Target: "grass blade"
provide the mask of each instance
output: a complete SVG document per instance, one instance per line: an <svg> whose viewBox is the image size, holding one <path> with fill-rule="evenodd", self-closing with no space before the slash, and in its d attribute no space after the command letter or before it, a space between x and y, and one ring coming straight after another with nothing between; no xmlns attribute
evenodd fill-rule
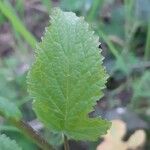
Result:
<svg viewBox="0 0 150 150"><path fill-rule="evenodd" d="M21 21L17 16L14 11L10 4L9 3L7 4L1 1L0 2L0 11L6 16L13 26L15 30L21 34L22 36L33 49L35 47L36 39L27 29Z"/></svg>
<svg viewBox="0 0 150 150"><path fill-rule="evenodd" d="M145 58L146 60L150 59L150 22L149 20L148 27L147 36L145 50Z"/></svg>

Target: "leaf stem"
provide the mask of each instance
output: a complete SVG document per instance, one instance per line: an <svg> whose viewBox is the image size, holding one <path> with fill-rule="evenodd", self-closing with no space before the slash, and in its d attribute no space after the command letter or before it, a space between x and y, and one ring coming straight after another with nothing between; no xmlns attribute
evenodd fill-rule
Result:
<svg viewBox="0 0 150 150"><path fill-rule="evenodd" d="M64 150L69 150L69 146L68 139L66 135L64 135Z"/></svg>

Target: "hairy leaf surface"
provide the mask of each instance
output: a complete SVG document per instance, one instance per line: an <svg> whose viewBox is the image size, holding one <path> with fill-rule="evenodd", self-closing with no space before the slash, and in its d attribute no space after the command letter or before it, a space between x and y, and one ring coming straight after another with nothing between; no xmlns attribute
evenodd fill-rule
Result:
<svg viewBox="0 0 150 150"><path fill-rule="evenodd" d="M96 140L100 135L105 134L110 124L106 121L99 118L89 118L88 113L92 111L93 107L98 99L103 95L101 90L105 87L105 84L107 77L104 67L102 67L102 60L103 58L100 53L99 47L99 38L95 36L93 31L89 29L88 25L82 17L77 17L74 13L70 12L64 12L57 8L52 10L51 19L51 25L47 28L44 37L41 42L37 45L36 52L36 58L35 62L31 68L28 75L28 88L31 95L34 99L33 107L39 119L48 127L55 132L59 132L65 134L71 138L79 140Z"/></svg>
<svg viewBox="0 0 150 150"><path fill-rule="evenodd" d="M19 147L15 141L10 139L10 138L3 134L4 135L0 135L0 150L21 150L23 149Z"/></svg>
<svg viewBox="0 0 150 150"><path fill-rule="evenodd" d="M12 118L18 120L22 117L22 115L20 111L16 105L10 101L2 97L0 97L0 114L1 114L7 118Z"/></svg>

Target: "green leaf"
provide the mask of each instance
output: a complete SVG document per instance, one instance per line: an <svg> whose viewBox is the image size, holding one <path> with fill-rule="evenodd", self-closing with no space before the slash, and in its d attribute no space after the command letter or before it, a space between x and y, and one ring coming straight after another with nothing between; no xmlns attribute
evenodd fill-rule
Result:
<svg viewBox="0 0 150 150"><path fill-rule="evenodd" d="M15 141L10 139L10 138L3 134L4 135L0 135L0 150L21 150L23 149L19 147Z"/></svg>
<svg viewBox="0 0 150 150"><path fill-rule="evenodd" d="M9 119L13 118L14 119L18 120L21 119L22 115L20 111L16 105L10 101L9 101L6 99L2 97L0 97L0 114L1 114L5 117Z"/></svg>
<svg viewBox="0 0 150 150"><path fill-rule="evenodd" d="M70 138L78 140L96 140L100 135L105 134L110 125L110 123L100 118L89 118L88 113L92 111L93 107L96 103L96 99L97 100L103 96L102 90L105 86L106 81L107 77L104 67L101 66L103 58L98 47L99 45L99 38L95 36L87 24L81 16L81 18L77 17L74 13L70 12L64 12L57 8L52 10L51 19L51 25L47 29L42 42L37 45L36 54L36 58L35 62L31 68L28 75L28 88L29 92L34 99L33 107L39 119L51 130L65 134Z"/></svg>

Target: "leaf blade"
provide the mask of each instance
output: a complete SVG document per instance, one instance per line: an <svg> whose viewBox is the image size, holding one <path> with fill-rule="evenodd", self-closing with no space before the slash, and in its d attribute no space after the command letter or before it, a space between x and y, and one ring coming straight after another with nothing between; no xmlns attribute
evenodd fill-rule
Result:
<svg viewBox="0 0 150 150"><path fill-rule="evenodd" d="M98 47L99 45L99 38L93 34L93 31L89 29L88 25L83 18L77 17L74 13L68 12L63 12L57 8L52 11L51 24L47 29L42 42L37 45L36 54L36 59L28 75L28 86L29 92L35 100L33 104L34 109L39 119L47 126L51 129L57 132L61 132L72 138L79 140L85 139L86 140L94 140L99 137L99 133L104 134L109 126L108 122L101 119L92 119L88 117L88 113L93 110L92 106L96 105L96 101L103 95L101 91L105 86L106 81L107 77L104 67L101 66L103 58L100 54ZM89 131L93 131L89 135L84 131ZM95 127L95 129L91 127L91 125ZM103 128L103 131L100 130ZM48 116L47 118L46 113Z"/></svg>

